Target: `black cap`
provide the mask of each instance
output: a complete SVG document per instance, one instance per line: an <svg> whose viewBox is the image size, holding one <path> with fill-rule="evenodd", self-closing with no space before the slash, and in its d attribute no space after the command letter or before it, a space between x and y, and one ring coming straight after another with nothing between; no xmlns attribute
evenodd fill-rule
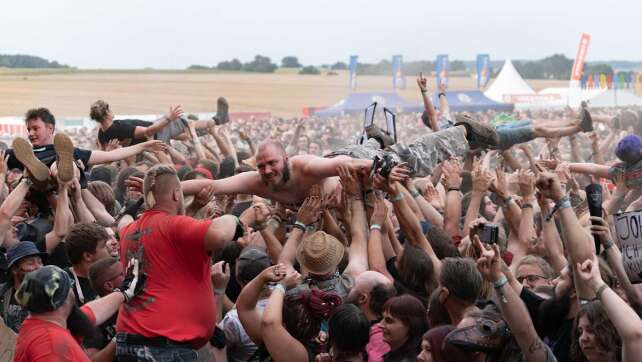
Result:
<svg viewBox="0 0 642 362"><path fill-rule="evenodd" d="M9 269L17 262L26 257L33 256L38 256L43 257L47 255L47 254L40 251L33 242L29 241L22 241L15 246L11 249L7 251L8 267Z"/></svg>

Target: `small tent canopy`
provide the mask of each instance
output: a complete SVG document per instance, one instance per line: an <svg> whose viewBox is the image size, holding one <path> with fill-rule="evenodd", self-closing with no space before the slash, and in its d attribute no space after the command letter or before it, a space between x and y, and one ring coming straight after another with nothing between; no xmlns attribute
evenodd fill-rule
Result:
<svg viewBox="0 0 642 362"><path fill-rule="evenodd" d="M589 99L589 106L597 108L617 107L626 106L642 106L642 98L641 98L627 90L619 90L609 89L594 97Z"/></svg>
<svg viewBox="0 0 642 362"><path fill-rule="evenodd" d="M504 96L517 95L524 95L535 94L534 90L528 85L514 67L510 59L507 59L497 77L485 93L485 96L495 101L500 102L506 101Z"/></svg>
<svg viewBox="0 0 642 362"><path fill-rule="evenodd" d="M352 93L347 96L334 105L324 109L315 113L315 116L325 117L338 116L348 114L363 113L366 108L374 102L378 103L380 107L386 107L395 112L414 112L418 111L420 107L406 100L396 93L392 92L364 92L362 93Z"/></svg>
<svg viewBox="0 0 642 362"><path fill-rule="evenodd" d="M500 103L488 98L480 91L450 91L445 94L451 111L458 112L474 112L490 110L494 110L500 112L511 112L514 108L513 104L507 103ZM434 106L439 106L438 94L434 93L432 97Z"/></svg>

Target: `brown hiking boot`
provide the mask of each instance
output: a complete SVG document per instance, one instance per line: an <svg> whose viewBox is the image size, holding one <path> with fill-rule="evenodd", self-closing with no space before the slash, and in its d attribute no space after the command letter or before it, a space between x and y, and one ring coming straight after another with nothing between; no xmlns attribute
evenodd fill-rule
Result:
<svg viewBox="0 0 642 362"><path fill-rule="evenodd" d="M33 151L33 147L28 141L23 138L15 138L12 144L13 151L15 156L24 166L29 175L29 178L35 183L46 183L49 181L50 173L49 168L36 157Z"/></svg>
<svg viewBox="0 0 642 362"><path fill-rule="evenodd" d="M588 108L586 101L582 101L579 116L580 124L579 122L580 129L584 132L589 132L594 131L592 118L587 108Z"/></svg>
<svg viewBox="0 0 642 362"><path fill-rule="evenodd" d="M365 132L368 139L372 138L378 141L382 148L385 149L395 144L394 139L385 131L373 124L365 128Z"/></svg>
<svg viewBox="0 0 642 362"><path fill-rule="evenodd" d="M213 118L215 122L217 125L221 125L226 123L229 122L229 106L227 100L223 97L219 97L217 100L217 107L216 114Z"/></svg>
<svg viewBox="0 0 642 362"><path fill-rule="evenodd" d="M73 143L67 135L63 133L57 133L54 138L54 147L57 157L57 162L58 178L63 182L70 182L74 177L74 161L73 157L74 147Z"/></svg>

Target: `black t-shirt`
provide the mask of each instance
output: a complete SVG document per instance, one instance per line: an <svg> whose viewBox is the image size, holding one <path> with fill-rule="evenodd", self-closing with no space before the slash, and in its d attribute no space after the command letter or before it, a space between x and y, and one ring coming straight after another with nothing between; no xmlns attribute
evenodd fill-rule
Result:
<svg viewBox="0 0 642 362"><path fill-rule="evenodd" d="M118 313L116 313L110 318L102 324L97 327L97 332L93 337L84 339L82 344L84 348L92 348L100 350L107 346L107 345L113 338L116 334L115 324L116 324Z"/></svg>
<svg viewBox="0 0 642 362"><path fill-rule="evenodd" d="M99 129L98 139L101 144L107 144L110 140L115 139L122 141L131 140L130 145L138 144L145 141L145 138L135 138L135 129L137 126L144 127L150 127L154 122L132 119L126 119L124 120L114 120L111 126L106 130Z"/></svg>
<svg viewBox="0 0 642 362"><path fill-rule="evenodd" d="M77 280L76 284L73 289L77 305L81 306L97 298L97 293L93 289L90 284L89 279L81 276L77 276ZM70 266L69 268L65 269L69 276L74 280L74 274ZM83 299L81 302L78 289L82 292Z"/></svg>

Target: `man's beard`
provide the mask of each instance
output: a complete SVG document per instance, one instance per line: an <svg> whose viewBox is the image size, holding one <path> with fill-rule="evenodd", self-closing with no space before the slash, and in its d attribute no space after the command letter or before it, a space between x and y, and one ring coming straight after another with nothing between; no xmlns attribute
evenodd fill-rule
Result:
<svg viewBox="0 0 642 362"><path fill-rule="evenodd" d="M289 166L287 162L286 163L285 161L283 170L281 172L282 176L280 182L270 186L270 188L274 191L278 190L281 187L285 186L290 179L290 173Z"/></svg>
<svg viewBox="0 0 642 362"><path fill-rule="evenodd" d="M67 327L70 331L73 336L79 336L85 339L92 338L96 336L97 332L96 328L90 321L88 317L82 312L78 306L74 304L66 321L67 323Z"/></svg>

